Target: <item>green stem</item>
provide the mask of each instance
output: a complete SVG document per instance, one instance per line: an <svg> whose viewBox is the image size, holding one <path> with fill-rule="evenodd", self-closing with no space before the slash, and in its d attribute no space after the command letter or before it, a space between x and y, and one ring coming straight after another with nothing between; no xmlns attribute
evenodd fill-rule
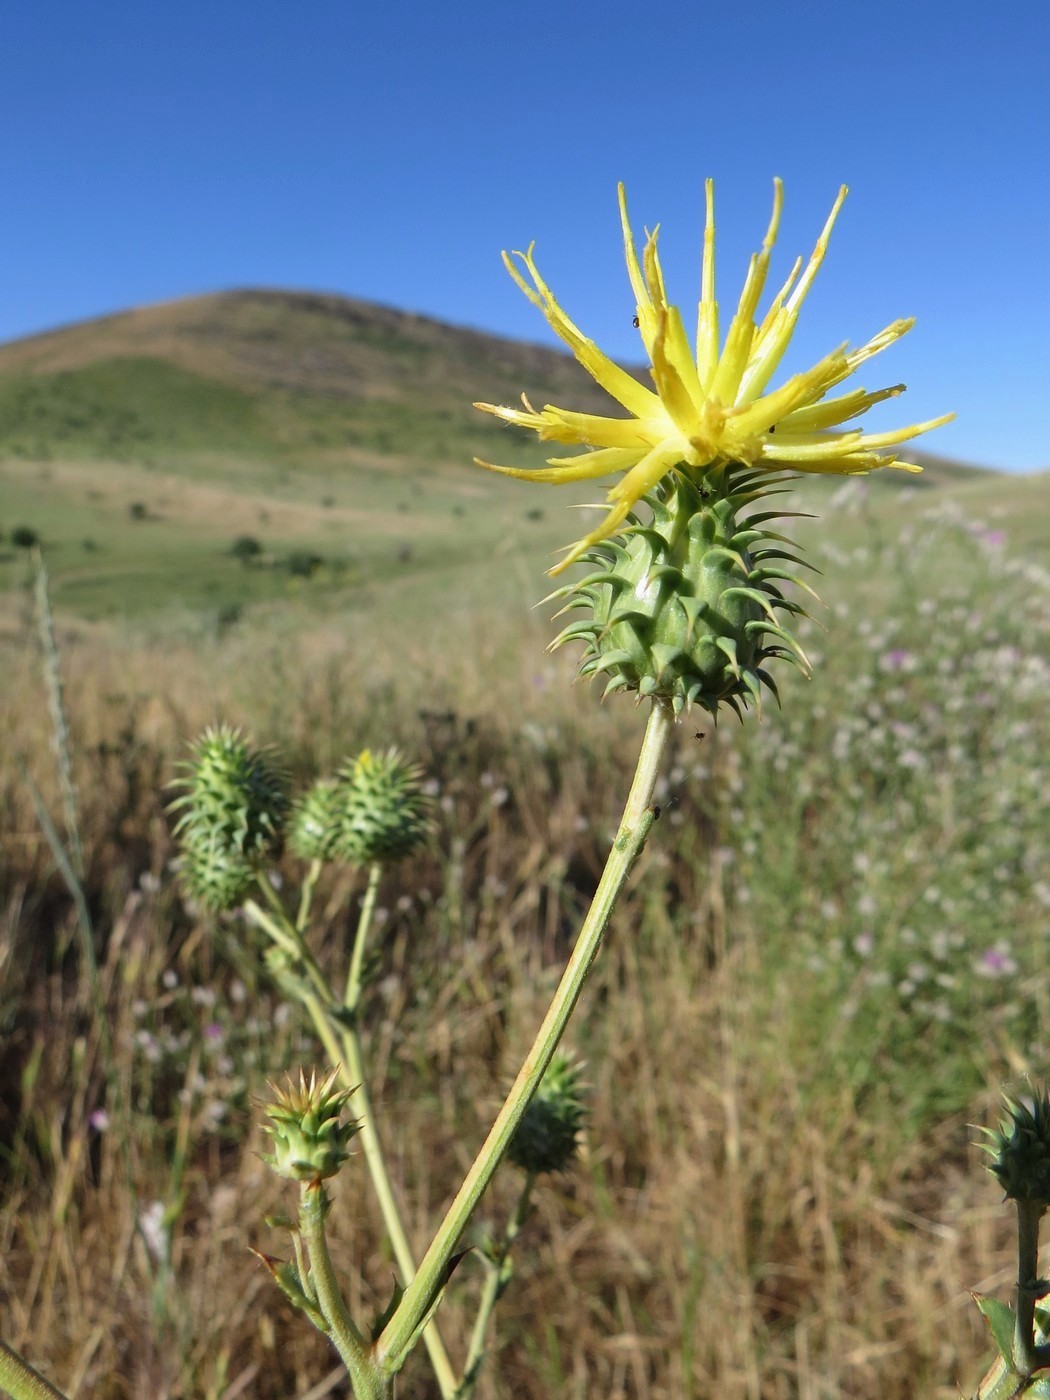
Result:
<svg viewBox="0 0 1050 1400"><path fill-rule="evenodd" d="M367 1088L362 1046L355 1016L349 1025L341 1021L339 1028L347 1086L351 1089L350 1110L361 1125L358 1138L363 1150L386 1231L405 1286L410 1284L416 1272L415 1256L406 1233L388 1170ZM357 925L343 1004L352 1013L356 1012L361 997L364 956L375 908L382 867L380 861L372 861ZM423 1337L443 1399L450 1400L456 1389L456 1377L447 1351L435 1323L431 1322L424 1330Z"/></svg>
<svg viewBox="0 0 1050 1400"><path fill-rule="evenodd" d="M306 928L312 901L313 892L322 870L324 864L320 858L313 858L302 886L298 913L295 926L296 932L302 935Z"/></svg>
<svg viewBox="0 0 1050 1400"><path fill-rule="evenodd" d="M530 1173L526 1178L514 1210L506 1223L500 1242L491 1259L486 1260L487 1274L473 1328L462 1380L455 1393L454 1400L471 1400L485 1356L487 1335L492 1313L510 1281L512 1274L511 1251L531 1208L531 1195L536 1177Z"/></svg>
<svg viewBox="0 0 1050 1400"><path fill-rule="evenodd" d="M367 887L361 907L347 979L344 1001L346 1008L351 1011L355 1011L361 996L364 952L374 912L382 868L380 861L373 861L370 867Z"/></svg>
<svg viewBox="0 0 1050 1400"><path fill-rule="evenodd" d="M300 1229L309 1255L311 1279L318 1303L329 1326L329 1335L348 1371L356 1400L388 1400L393 1394L393 1381L383 1375L375 1363L362 1335L349 1315L335 1276L328 1248L325 1228L328 1200L321 1182L303 1184L301 1189L299 1219Z"/></svg>
<svg viewBox="0 0 1050 1400"><path fill-rule="evenodd" d="M277 946L301 963L322 1002L328 1002L331 994L323 974L302 937L290 923L286 912L278 901L272 916L253 900L248 899L243 906L243 912L249 919L268 934ZM260 881L260 888L266 889L265 883Z"/></svg>
<svg viewBox="0 0 1050 1400"><path fill-rule="evenodd" d="M0 1341L0 1389L14 1400L66 1400L65 1396L47 1381L15 1351Z"/></svg>
<svg viewBox="0 0 1050 1400"><path fill-rule="evenodd" d="M1014 1349L1014 1366L1023 1377L1031 1376L1035 1368L1035 1304L1042 1291L1038 1279L1039 1223L1045 1208L1041 1203L1017 1201L1017 1239L1018 1265L1016 1321Z"/></svg>
<svg viewBox="0 0 1050 1400"><path fill-rule="evenodd" d="M576 1005L599 948L613 908L634 863L643 848L655 815L651 803L663 749L674 721L671 705L663 699L654 702L620 826L573 952L551 1004L517 1078L480 1151L395 1312L375 1345L377 1358L388 1374L397 1370L416 1330L434 1303L446 1279L449 1262L464 1229L497 1168L520 1121L540 1083Z"/></svg>

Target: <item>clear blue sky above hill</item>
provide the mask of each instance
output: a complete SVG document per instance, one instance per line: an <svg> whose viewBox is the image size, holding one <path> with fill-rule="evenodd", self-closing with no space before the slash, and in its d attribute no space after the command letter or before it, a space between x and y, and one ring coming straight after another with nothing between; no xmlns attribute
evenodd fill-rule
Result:
<svg viewBox="0 0 1050 1400"><path fill-rule="evenodd" d="M794 369L846 339L857 344L898 316L916 315L918 327L865 375L867 388L906 380L910 394L885 408L885 426L957 409L959 420L925 440L930 450L1016 470L1047 466L1050 195L1049 8L1045 3L813 0L739 4L542 0L527 6L388 0L383 4L230 0L157 5L128 0L11 0L0 16L0 190L0 340L136 304L231 286L262 285L328 289L535 341L553 338L501 269L498 250L537 241L537 261L572 316L609 352L629 362L641 359L619 239L615 186L624 179L636 228L658 222L671 297L686 309L697 297L705 175L716 179L722 301L735 303L748 257L766 230L773 174L784 177L787 201L773 283L814 241L842 181L852 190L800 327Z"/></svg>

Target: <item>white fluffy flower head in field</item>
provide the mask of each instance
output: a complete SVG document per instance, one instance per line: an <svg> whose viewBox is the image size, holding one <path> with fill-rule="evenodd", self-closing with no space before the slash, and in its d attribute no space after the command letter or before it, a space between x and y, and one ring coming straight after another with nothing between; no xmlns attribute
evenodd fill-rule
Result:
<svg viewBox="0 0 1050 1400"><path fill-rule="evenodd" d="M598 528L572 545L552 573L559 572L624 525L633 507L676 468L699 484L733 463L772 473L792 471L849 475L892 466L915 472L921 468L884 452L950 420L950 415L892 431L867 433L851 425L872 406L904 391L902 383L871 392L860 387L829 399L831 391L912 328L913 320L897 320L855 351L841 344L810 369L794 375L773 391L768 387L788 347L801 306L825 257L830 235L847 192L843 185L805 269L800 257L760 322L756 318L781 217L782 183L776 179L771 220L760 251L752 256L738 306L722 339L715 289L715 234L713 181L706 181L706 220L696 344L691 346L679 308L668 301L657 246L658 227L648 234L640 260L628 218L624 188L618 187L627 268L636 303L636 322L651 366L652 389L612 362L568 317L535 266L532 249L502 257L513 278L593 378L630 416L606 417L547 405L537 412L523 394L523 409L480 403L475 406L512 424L536 431L540 439L588 448L575 456L550 458L546 468L525 469L478 462L489 469L537 482L563 483L626 473L608 492L608 512Z"/></svg>

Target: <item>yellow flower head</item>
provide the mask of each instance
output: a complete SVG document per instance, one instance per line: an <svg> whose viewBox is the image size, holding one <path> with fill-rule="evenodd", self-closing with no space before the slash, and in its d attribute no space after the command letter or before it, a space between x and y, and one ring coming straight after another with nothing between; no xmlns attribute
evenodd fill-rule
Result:
<svg viewBox="0 0 1050 1400"><path fill-rule="evenodd" d="M536 268L532 251L515 253L533 285L505 251L502 257L512 277L599 385L630 413L629 417L607 417L546 406L538 413L523 394L524 410L483 403L474 406L513 424L535 430L540 439L587 447L583 454L549 459L549 467L530 470L477 462L489 469L533 481L560 483L627 473L608 493L608 513L598 528L568 548L567 557L550 572L558 573L621 526L636 503L676 466L697 477L733 462L772 472L856 474L891 465L914 473L922 468L881 452L951 420L954 414L889 432L869 433L845 426L877 402L901 394L904 384L872 392L859 388L829 399L826 395L865 362L908 332L914 320L897 320L856 351L844 344L773 391L766 390L789 344L801 306L824 259L830 235L848 190L843 185L804 271L800 257L760 323L755 319L780 221L783 183L776 179L771 220L760 251L752 256L744 287L724 341L720 339L714 272L715 231L712 180L706 182L706 219L696 349L691 348L679 308L668 302L657 247L658 227L648 234L640 262L628 218L623 184L618 190L628 273L636 301L636 322L649 358L654 389L646 387L602 353L567 316Z"/></svg>

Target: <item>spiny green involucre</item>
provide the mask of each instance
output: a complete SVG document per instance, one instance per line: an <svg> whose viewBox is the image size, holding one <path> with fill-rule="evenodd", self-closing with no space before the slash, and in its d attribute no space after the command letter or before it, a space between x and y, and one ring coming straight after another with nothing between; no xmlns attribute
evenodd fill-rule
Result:
<svg viewBox="0 0 1050 1400"><path fill-rule="evenodd" d="M536 1093L513 1136L508 1149L509 1159L531 1175L566 1170L578 1151L580 1133L586 1118L581 1063L560 1052L554 1056Z"/></svg>
<svg viewBox="0 0 1050 1400"><path fill-rule="evenodd" d="M1050 1100L1045 1090L1028 1103L1009 1098L1005 1099L1006 1117L1000 1121L998 1130L984 1130L988 1140L981 1146L994 1158L988 1168L999 1182L1007 1198L1050 1207Z"/></svg>
<svg viewBox="0 0 1050 1400"><path fill-rule="evenodd" d="M727 466L701 473L672 472L645 499L651 513L649 522L634 515L618 536L601 541L583 556L593 571L550 596L567 599L565 610L584 607L589 615L567 626L552 646L579 639L585 643L581 675L607 675L605 694L630 689L642 696L670 700L676 712L695 704L715 714L720 705L759 707L763 684L777 697L777 686L767 668L770 661L783 656L809 672L806 658L781 617L805 612L801 605L783 594L783 581L808 588L789 567L807 567L785 537L767 528L767 523L790 512L746 510L770 494L768 472L761 477L744 468Z"/></svg>
<svg viewBox="0 0 1050 1400"><path fill-rule="evenodd" d="M421 846L431 832L430 801L421 788L422 770L417 766L405 761L395 748L382 753L366 750L345 765L338 775L340 802L334 845L335 857L359 864L396 861L409 855Z"/></svg>
<svg viewBox="0 0 1050 1400"><path fill-rule="evenodd" d="M278 848L288 806L285 779L269 752L252 748L242 732L224 725L209 728L195 744L193 757L183 765L184 773L175 784L183 790L170 809L180 813L175 832L182 852L180 878L187 892L207 908L227 911L242 902L257 877L261 863Z"/></svg>
<svg viewBox="0 0 1050 1400"><path fill-rule="evenodd" d="M273 1145L273 1153L263 1154L263 1160L279 1175L298 1181L318 1181L335 1175L349 1156L348 1145L361 1126L354 1120L343 1120L342 1116L350 1096L350 1090L335 1088L339 1071L333 1070L318 1084L315 1071L308 1082L301 1070L298 1086L290 1078L284 1090L271 1085L275 1098L264 1109L268 1121L265 1126Z"/></svg>

